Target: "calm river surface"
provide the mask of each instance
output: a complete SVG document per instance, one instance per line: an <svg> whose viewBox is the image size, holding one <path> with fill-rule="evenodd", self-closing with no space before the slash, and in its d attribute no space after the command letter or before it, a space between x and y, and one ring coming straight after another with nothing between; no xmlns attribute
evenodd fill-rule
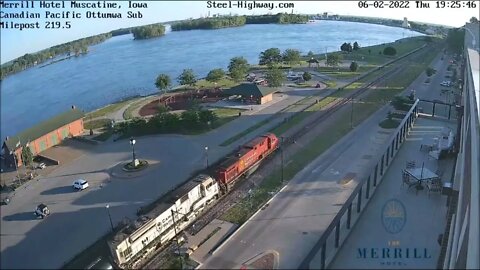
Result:
<svg viewBox="0 0 480 270"><path fill-rule="evenodd" d="M133 95L145 95L157 92L154 85L154 80L159 73L169 74L173 81L186 68L192 68L199 77L204 77L212 68L227 68L230 58L243 55L251 63L258 63L259 52L272 47L277 47L281 49L294 48L305 54L310 50L316 53L337 50L343 42L357 42L362 46L391 42L404 37L421 34L403 29L378 25L335 21L320 21L316 23L299 25L248 25L241 27L216 30L200 30L169 32L163 37L148 40L134 41L131 35L118 36L110 39L103 43L90 47L90 51L87 55L67 60L40 68L35 67L6 78L0 83L1 105L1 136L2 140L68 109L74 104L86 112Z"/></svg>

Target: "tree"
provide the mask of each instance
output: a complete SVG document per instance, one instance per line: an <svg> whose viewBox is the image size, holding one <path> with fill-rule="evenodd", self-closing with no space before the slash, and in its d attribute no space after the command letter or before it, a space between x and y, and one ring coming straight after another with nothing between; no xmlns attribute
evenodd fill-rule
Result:
<svg viewBox="0 0 480 270"><path fill-rule="evenodd" d="M283 81L287 78L286 77L282 70L280 70L277 66L271 65L273 66L270 66L266 73L266 78L270 87L277 87L281 86Z"/></svg>
<svg viewBox="0 0 480 270"><path fill-rule="evenodd" d="M437 72L436 71L436 70L430 67L429 66L426 70L426 73L428 77L430 77Z"/></svg>
<svg viewBox="0 0 480 270"><path fill-rule="evenodd" d="M477 18L475 17L471 17L470 19L470 23L478 23L479 22Z"/></svg>
<svg viewBox="0 0 480 270"><path fill-rule="evenodd" d="M353 45L353 50L355 50L355 51L360 49L360 48L359 44L355 41Z"/></svg>
<svg viewBox="0 0 480 270"><path fill-rule="evenodd" d="M181 75L177 78L178 82L182 85L188 85L193 86L196 82L196 77L192 69L184 69Z"/></svg>
<svg viewBox="0 0 480 270"><path fill-rule="evenodd" d="M305 81L308 81L312 79L312 77L310 73L308 72L304 72L302 76Z"/></svg>
<svg viewBox="0 0 480 270"><path fill-rule="evenodd" d="M215 113L213 111L209 110L202 110L198 113L199 119L199 121L202 123L207 124L208 122L212 122L217 119L217 117Z"/></svg>
<svg viewBox="0 0 480 270"><path fill-rule="evenodd" d="M169 76L170 75L165 74L161 74L156 78L155 85L159 91L165 90L169 88L171 85L171 80Z"/></svg>
<svg viewBox="0 0 480 270"><path fill-rule="evenodd" d="M308 58L313 58L314 57L314 53L311 51L309 51L307 55Z"/></svg>
<svg viewBox="0 0 480 270"><path fill-rule="evenodd" d="M260 59L259 64L262 65L266 65L270 64L279 63L282 61L282 56L279 48L271 48L266 50L260 54Z"/></svg>
<svg viewBox="0 0 480 270"><path fill-rule="evenodd" d="M350 65L350 71L354 72L357 71L358 67L358 64L354 61L352 61Z"/></svg>
<svg viewBox="0 0 480 270"><path fill-rule="evenodd" d="M26 146L24 146L23 145L21 154L23 163L27 166L32 165L33 163L33 153L31 151L30 147Z"/></svg>
<svg viewBox="0 0 480 270"><path fill-rule="evenodd" d="M395 48L390 46L386 47L383 51L383 54L386 55L393 56L397 54L395 53L397 53Z"/></svg>
<svg viewBox="0 0 480 270"><path fill-rule="evenodd" d="M183 121L188 124L193 125L199 124L198 123L199 119L197 111L193 110L187 110L181 113L182 122Z"/></svg>
<svg viewBox="0 0 480 270"><path fill-rule="evenodd" d="M329 54L328 56L327 54L327 59L326 64L329 66L337 66L339 64L340 60L340 59L339 55L335 54Z"/></svg>
<svg viewBox="0 0 480 270"><path fill-rule="evenodd" d="M293 49L286 49L283 54L283 61L287 63L291 66L300 62L301 58L301 56L300 51Z"/></svg>
<svg viewBox="0 0 480 270"><path fill-rule="evenodd" d="M235 57L230 60L230 63L228 67L230 77L231 77L236 81L241 81L246 75L249 69L249 65L246 59L242 57Z"/></svg>
<svg viewBox="0 0 480 270"><path fill-rule="evenodd" d="M354 51L353 50L353 48L351 44L352 43L343 43L340 48L341 48L341 51L350 52Z"/></svg>
<svg viewBox="0 0 480 270"><path fill-rule="evenodd" d="M209 72L206 78L207 81L212 82L217 82L222 79L225 75L225 72L221 69L217 68L219 69L214 69Z"/></svg>

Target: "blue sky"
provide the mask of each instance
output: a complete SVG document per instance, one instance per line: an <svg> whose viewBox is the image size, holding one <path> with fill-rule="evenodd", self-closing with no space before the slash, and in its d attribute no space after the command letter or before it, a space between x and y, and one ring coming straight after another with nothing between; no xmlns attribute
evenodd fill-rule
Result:
<svg viewBox="0 0 480 270"><path fill-rule="evenodd" d="M71 20L73 26L69 29L43 29L46 19L0 19L2 22L8 21L28 23L39 21L41 29L28 29L21 31L13 29L1 29L1 64L25 54L35 52L58 44L124 27L129 27L152 23L205 16L210 12L210 14L260 14L284 12L291 12L293 9L255 9L251 10L239 8L216 9L207 7L207 1L140 1L148 4L148 9L142 9L143 19L137 19L88 19L84 18ZM337 14L402 19L406 17L410 20L447 25L457 27L461 26L473 16L478 17L478 8L480 4L476 0L477 8L460 8L456 9L450 8L434 8L435 2L429 2L431 6L428 10L414 8L415 3L411 0L409 9L392 9L358 8L358 1L292 1L282 0L281 3L291 2L295 4L294 13L314 13L331 12ZM128 1L115 1L121 5L121 9L111 10L101 10L105 12L122 12L126 15ZM47 9L40 9L37 1L35 9L29 9L28 12L40 12L42 17ZM20 9L8 9L3 7L1 11L10 13L20 11ZM57 8L56 12L73 10L67 8L64 10ZM70 19L56 19L55 21L65 22ZM262 1L268 3L279 3L276 1ZM71 1L65 1L68 8ZM85 17L85 9L81 14ZM229 1L216 1L220 3ZM55 11L53 8L48 10Z"/></svg>

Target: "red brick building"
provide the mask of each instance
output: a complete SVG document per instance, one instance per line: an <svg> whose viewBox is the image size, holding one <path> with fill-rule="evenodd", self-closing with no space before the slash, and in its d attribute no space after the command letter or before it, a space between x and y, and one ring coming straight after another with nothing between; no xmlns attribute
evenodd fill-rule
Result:
<svg viewBox="0 0 480 270"><path fill-rule="evenodd" d="M71 110L67 111L28 129L12 137L7 137L4 142L2 148L6 166L15 166L15 161L18 167L22 166L22 153L23 147L29 146L34 156L51 147L59 144L66 138L81 135L84 131L83 121L84 113L73 106Z"/></svg>

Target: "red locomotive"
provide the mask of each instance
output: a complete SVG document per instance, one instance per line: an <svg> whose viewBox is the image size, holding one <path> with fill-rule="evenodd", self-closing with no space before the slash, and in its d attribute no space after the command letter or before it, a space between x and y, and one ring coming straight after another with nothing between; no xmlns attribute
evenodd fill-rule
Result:
<svg viewBox="0 0 480 270"><path fill-rule="evenodd" d="M258 166L262 160L276 150L279 145L279 140L273 133L269 133L256 138L244 145L236 152L234 156L227 157L223 162L221 162L216 171L216 178L219 183L224 189L229 190L236 182L239 177L245 174L253 172Z"/></svg>

